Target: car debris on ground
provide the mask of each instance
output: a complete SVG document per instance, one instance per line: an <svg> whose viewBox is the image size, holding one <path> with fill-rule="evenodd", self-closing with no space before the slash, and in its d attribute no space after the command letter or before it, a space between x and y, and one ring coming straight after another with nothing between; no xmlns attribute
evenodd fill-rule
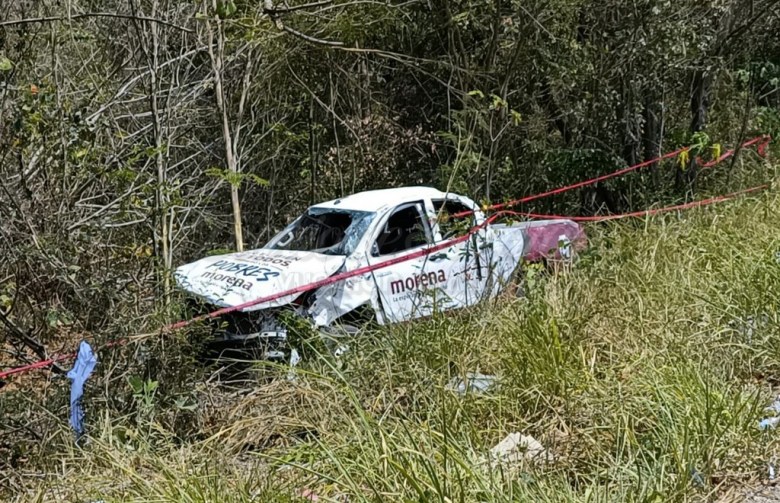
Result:
<svg viewBox="0 0 780 503"><path fill-rule="evenodd" d="M780 423L780 396L778 396L772 403L771 405L765 408L765 411L771 412L777 415L763 419L759 423L759 428L762 430L775 429Z"/></svg>
<svg viewBox="0 0 780 503"><path fill-rule="evenodd" d="M541 443L532 436L524 435L518 432L514 432L509 434L500 442L490 449L489 454L491 461L508 464L514 464L524 462L549 462L553 461L553 456Z"/></svg>
<svg viewBox="0 0 780 503"><path fill-rule="evenodd" d="M446 388L459 394L463 395L467 393L475 393L482 394L493 388L497 382L496 376L483 374L476 372L467 372L465 376L456 376L451 379L447 385Z"/></svg>

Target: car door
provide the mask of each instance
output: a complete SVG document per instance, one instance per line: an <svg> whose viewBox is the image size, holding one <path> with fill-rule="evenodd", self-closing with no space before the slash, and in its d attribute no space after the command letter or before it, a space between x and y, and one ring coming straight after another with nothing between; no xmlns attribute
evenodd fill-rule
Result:
<svg viewBox="0 0 780 503"><path fill-rule="evenodd" d="M379 295L381 310L380 322L398 322L429 315L439 309L446 308L452 302L444 293L449 278L443 266L427 256L422 256L379 269L372 273ZM369 264L375 264L403 257L432 245L434 241L433 234L426 213L426 205L423 200L400 205L393 209L379 226L374 236L370 251Z"/></svg>
<svg viewBox="0 0 780 503"><path fill-rule="evenodd" d="M486 288L489 283L491 253L485 227L474 230L481 222L482 216L474 213L474 209L454 196L443 199L435 199L431 201L434 225L434 237L438 244L468 235L467 240L462 240L436 254L432 255L430 260L440 263L450 279L446 286L446 294L460 307L476 304L486 296Z"/></svg>

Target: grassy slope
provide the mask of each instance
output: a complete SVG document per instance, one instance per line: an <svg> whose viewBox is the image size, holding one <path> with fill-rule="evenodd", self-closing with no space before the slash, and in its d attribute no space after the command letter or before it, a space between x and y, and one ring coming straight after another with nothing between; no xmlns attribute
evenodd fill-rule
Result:
<svg viewBox="0 0 780 503"><path fill-rule="evenodd" d="M708 499L766 476L767 461L777 449L779 433L763 433L756 428L780 378L780 346L777 341L780 292L780 202L774 194L702 210L639 221L590 227L593 247L574 271L530 284L528 299L500 299L491 306L382 331L362 339L340 370L321 358L294 384L281 379L233 394L215 385L201 384L194 393L199 408L186 418L198 438L182 440L171 432L170 411L161 406L139 407L134 417L113 417L93 406L90 425L93 436L84 450L68 448L49 459L50 478L21 481L28 491L19 500L60 496L63 500L152 501L304 501L294 496L300 488L311 488L321 496L353 501L655 501ZM501 468L480 463L485 451L513 430L535 436L554 454L554 461ZM452 375L474 370L498 374L503 385L491 394L460 397L443 388ZM750 315L759 320L751 331L744 322ZM64 432L61 445L70 445Z"/></svg>

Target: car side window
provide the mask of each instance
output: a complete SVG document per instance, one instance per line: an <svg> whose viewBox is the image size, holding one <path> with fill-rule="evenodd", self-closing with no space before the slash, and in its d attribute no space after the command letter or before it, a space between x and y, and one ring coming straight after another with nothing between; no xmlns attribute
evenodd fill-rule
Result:
<svg viewBox="0 0 780 503"><path fill-rule="evenodd" d="M442 199L432 201L437 218L437 222L442 239L450 239L464 235L474 226L474 215L472 209L457 200ZM461 216L454 216L462 213L469 213Z"/></svg>
<svg viewBox="0 0 780 503"><path fill-rule="evenodd" d="M372 248L372 254L377 255L388 255L426 245L431 243L430 231L422 212L420 203L413 203L397 207L389 217Z"/></svg>

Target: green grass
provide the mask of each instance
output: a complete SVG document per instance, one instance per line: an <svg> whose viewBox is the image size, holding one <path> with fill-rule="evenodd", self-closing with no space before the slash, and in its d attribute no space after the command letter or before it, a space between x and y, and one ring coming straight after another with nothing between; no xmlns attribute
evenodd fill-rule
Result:
<svg viewBox="0 0 780 503"><path fill-rule="evenodd" d="M17 477L6 499L21 501L176 501L193 502L304 501L299 492L307 487L328 501L487 502L520 501L700 501L735 493L766 476L768 462L779 446L780 432L761 432L757 426L780 381L778 310L780 295L780 199L771 194L703 210L590 227L591 247L574 270L535 281L525 299L502 298L480 308L374 331L360 338L339 367L329 357L308 361L294 383L286 381L282 369L264 369L281 377L234 389L197 376L184 383L161 377L158 395L133 399L128 385L112 381L125 400L93 388L89 412L90 440L82 447L74 447L63 422L23 469L47 473L41 477ZM485 461L488 449L513 430L535 437L555 456L550 461L506 466ZM497 374L501 384L488 394L459 396L444 388L451 377L470 371ZM747 317L758 319L748 331Z"/></svg>

